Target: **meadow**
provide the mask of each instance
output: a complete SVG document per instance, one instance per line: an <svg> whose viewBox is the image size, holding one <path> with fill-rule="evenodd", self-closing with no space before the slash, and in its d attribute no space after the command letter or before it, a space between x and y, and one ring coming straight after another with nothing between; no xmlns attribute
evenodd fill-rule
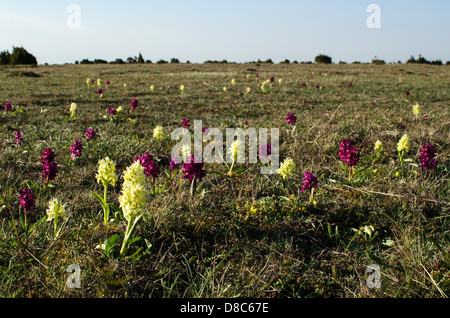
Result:
<svg viewBox="0 0 450 318"><path fill-rule="evenodd" d="M56 297L117 298L246 297L256 298L361 297L403 297L440 298L450 296L450 163L450 66L397 64L381 65L359 64L338 65L294 64L170 64L95 65L72 65L0 68L0 297L51 298ZM280 163L289 157L294 163L286 176L260 174L260 164L236 164L231 173L225 163L204 164L194 183L185 176L182 163L175 169L171 163L171 132L187 123L202 119L204 126L222 129L241 127L280 128ZM148 188L139 215L127 219L122 206L128 169L138 157L148 153L154 173L144 181ZM99 162L107 157L114 162L117 178L104 186L99 178ZM69 288L67 268L75 263L80 269L80 288ZM349 154L355 154L352 166L343 161L339 154L342 139L350 142ZM368 283L371 265L378 265L381 279L378 287ZM305 191L305 172L311 172L318 182ZM421 151L426 144L432 144L434 155L425 162ZM44 164L45 149L51 149L56 156ZM407 139L402 151L397 147ZM140 219L132 229L129 223ZM96 134L85 134L90 127ZM290 113L296 120L286 120Z"/></svg>

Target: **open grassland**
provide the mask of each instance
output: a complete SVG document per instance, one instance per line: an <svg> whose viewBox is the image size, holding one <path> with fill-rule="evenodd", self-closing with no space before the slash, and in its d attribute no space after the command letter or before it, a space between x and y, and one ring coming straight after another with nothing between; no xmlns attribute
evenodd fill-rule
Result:
<svg viewBox="0 0 450 318"><path fill-rule="evenodd" d="M450 108L450 68L446 66L396 65L172 64L146 65L74 65L0 69L0 105L11 102L15 109L0 114L0 297L445 297L450 295L450 186L449 182ZM170 170L171 150L176 141L169 140L171 132L180 126L183 118L203 121L204 126L222 129L242 127L245 118L251 128L280 128L280 161L292 157L298 169L285 188L279 175L261 175L258 164L241 164L236 167L242 174L228 175L226 164L205 164L206 175L192 197L189 182ZM116 255L127 224L119 213L113 222L103 225L103 208L92 192L102 193L104 187L95 180L99 161L107 156L116 162L119 178L115 187L109 186L108 201L117 206L123 180L122 174L135 158L146 152L152 155L161 171L148 201L145 218L136 229L135 240L124 257ZM337 156L341 139L350 140L362 156L351 177ZM48 203L54 196L67 205L68 219L57 224L62 228L56 238L52 223L45 220ZM42 177L41 154L47 147L55 151L58 170L55 180L46 185ZM436 168L427 173L421 166L418 153L425 143L432 143L437 153ZM309 204L309 193L301 191L305 171L313 172L319 180L313 203ZM19 190L31 187L36 198L34 210L24 212L19 206ZM71 290L66 284L70 264L78 264L81 269L81 288ZM380 265L381 288L369 288L367 266ZM400 168L397 144L404 134L409 136L411 146ZM71 161L69 150L75 139L83 141L82 156ZM162 125L168 138L160 140L153 139L153 128ZM382 140L385 156L375 159L374 143ZM108 252L97 247L113 237L119 241ZM261 83L273 76L272 90L261 92ZM295 129L284 121L289 112L297 117ZM99 137L88 141L84 135L91 126ZM124 110L113 118L105 109L120 107ZM71 103L77 103L76 119L69 120ZM417 102L422 111L418 119L411 110ZM15 131L22 131L23 142L16 146ZM135 97L140 105L130 114L130 102ZM103 95L100 100L96 81L100 77ZM86 78L96 79L94 84L87 85ZM42 76L30 77L28 71Z"/></svg>

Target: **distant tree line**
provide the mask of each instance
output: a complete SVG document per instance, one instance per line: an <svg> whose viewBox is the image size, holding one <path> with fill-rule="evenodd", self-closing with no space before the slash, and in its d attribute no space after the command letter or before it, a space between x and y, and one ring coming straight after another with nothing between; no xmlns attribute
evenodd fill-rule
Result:
<svg viewBox="0 0 450 318"><path fill-rule="evenodd" d="M143 63L149 64L154 63L150 60L144 60L141 54L137 57L128 57L125 61L119 58L113 61L108 62L108 61L100 59L96 59L92 61L87 59L82 60L81 62L75 61L75 64L145 64ZM314 62L310 61L299 61L295 60L291 62L288 58L278 63L280 64L334 64L332 59L329 55L321 54L315 57ZM441 60L428 61L420 55L419 56L418 60L411 56L406 62L408 64L419 64L442 65L444 64ZM354 61L350 63L344 61L340 61L336 64L369 64L380 65L389 64L384 60L376 57L370 62L366 62ZM222 60L208 60L204 61L204 64L239 64L234 62L224 59ZM261 59L245 62L249 64L275 64L271 58L264 60ZM176 64L181 63L179 59L173 58L169 61L162 59L155 62L157 64L169 64L167 63ZM400 61L397 61L396 64L404 64ZM450 61L446 61L446 65L450 65ZM185 64L190 64L190 61L186 61Z"/></svg>
<svg viewBox="0 0 450 318"><path fill-rule="evenodd" d="M7 50L0 52L0 65L37 65L37 61L35 57L22 47L13 47L13 50L11 54L8 50Z"/></svg>
<svg viewBox="0 0 450 318"><path fill-rule="evenodd" d="M12 54L7 50L0 52L0 65L37 65L37 59L25 49L22 47L13 47ZM103 59L93 59L95 60L84 59L80 61L75 61L75 64L149 64L154 63L150 60L145 60L140 52L138 56L129 57L125 60L118 58L113 61L107 61ZM406 64L418 64L443 65L442 60L428 60L419 54L418 58L411 56L406 62ZM325 54L319 54L314 58L314 63L319 64L333 64L333 61L331 57ZM169 61L162 59L156 61L156 64L177 64L182 62L177 58L173 58ZM279 62L279 64L313 64L313 61L302 61L300 62L296 60L292 62L288 59ZM203 64L225 64L232 63L236 64L236 62L230 62L225 59L223 60L206 60ZM256 61L252 61L246 62L252 64L275 64L271 58L264 60L259 59ZM370 62L375 65L381 65L388 64L383 60L376 57ZM357 61L351 63L354 64L370 64ZM339 61L338 64L348 64L347 62ZM450 65L450 61L446 61L446 65ZM402 62L398 60L397 64L402 64ZM190 61L186 61L185 64L190 64Z"/></svg>
<svg viewBox="0 0 450 318"><path fill-rule="evenodd" d="M150 64L154 63L150 60L145 60L140 52L139 55L134 57L129 57L124 61L123 59L119 58L113 61L108 62L108 61L101 59L93 59L95 60L84 59L80 61L75 61L75 64ZM173 57L170 61L171 64L176 64L181 63L179 59ZM158 64L166 64L170 62L165 60L161 59L156 62ZM191 61L185 61L188 65Z"/></svg>

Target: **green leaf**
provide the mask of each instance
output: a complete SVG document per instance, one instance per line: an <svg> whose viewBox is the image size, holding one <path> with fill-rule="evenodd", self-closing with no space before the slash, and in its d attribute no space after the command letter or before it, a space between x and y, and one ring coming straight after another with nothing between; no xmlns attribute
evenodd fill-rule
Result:
<svg viewBox="0 0 450 318"><path fill-rule="evenodd" d="M240 174L244 173L249 169L240 169L234 172L239 175Z"/></svg>
<svg viewBox="0 0 450 318"><path fill-rule="evenodd" d="M144 239L145 242L147 247L146 252L148 252L152 247L152 243L146 239Z"/></svg>
<svg viewBox="0 0 450 318"><path fill-rule="evenodd" d="M32 188L36 185L35 184L33 181L26 180L28 181L25 181L26 186L31 189Z"/></svg>
<svg viewBox="0 0 450 318"><path fill-rule="evenodd" d="M378 236L379 232L378 231L374 233L374 234L370 239L370 241L372 241Z"/></svg>
<svg viewBox="0 0 450 318"><path fill-rule="evenodd" d="M105 253L107 256L111 256L113 254L111 253L114 247L118 244L120 240L120 236L117 234L115 234L107 240L106 239L105 246Z"/></svg>
<svg viewBox="0 0 450 318"><path fill-rule="evenodd" d="M109 204L109 207L110 209L113 213L116 220L119 220L123 218L123 212L121 208L113 204Z"/></svg>
<svg viewBox="0 0 450 318"><path fill-rule="evenodd" d="M132 259L134 261L139 261L142 255L142 251L143 249L141 246L135 253L130 256L126 257L128 259Z"/></svg>
<svg viewBox="0 0 450 318"><path fill-rule="evenodd" d="M113 204L109 204L110 209L115 213L119 212L122 213L122 212L121 208Z"/></svg>
<svg viewBox="0 0 450 318"><path fill-rule="evenodd" d="M98 200L101 204L104 210L106 207L106 203L103 198L96 193L95 192L91 192Z"/></svg>
<svg viewBox="0 0 450 318"><path fill-rule="evenodd" d="M142 214L138 216L137 216L133 222L133 224L130 231L129 236L130 238L133 235L136 229L138 224L141 220L143 218L143 214Z"/></svg>
<svg viewBox="0 0 450 318"><path fill-rule="evenodd" d="M158 193L163 193L165 190L167 185L166 184L165 182L164 184L157 188L155 192Z"/></svg>
<svg viewBox="0 0 450 318"><path fill-rule="evenodd" d="M133 244L142 240L142 239L141 237L137 237L135 238L134 238L128 241L128 246L132 245Z"/></svg>
<svg viewBox="0 0 450 318"><path fill-rule="evenodd" d="M40 190L41 189L39 185L36 183L32 181L28 180L26 181L25 182L26 186L30 189L36 191L36 190Z"/></svg>
<svg viewBox="0 0 450 318"><path fill-rule="evenodd" d="M28 231L29 234L33 232L34 230L34 229L47 220L47 215L46 215L40 219L34 224L33 225Z"/></svg>

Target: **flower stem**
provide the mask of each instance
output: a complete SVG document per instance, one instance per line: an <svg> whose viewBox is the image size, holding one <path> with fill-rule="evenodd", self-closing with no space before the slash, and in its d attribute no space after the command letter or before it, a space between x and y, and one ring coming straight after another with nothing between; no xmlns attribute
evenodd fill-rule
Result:
<svg viewBox="0 0 450 318"><path fill-rule="evenodd" d="M127 224L126 230L124 238L120 252L120 255L123 256L127 249L128 240L130 235L131 228L133 223L133 220L130 220Z"/></svg>
<svg viewBox="0 0 450 318"><path fill-rule="evenodd" d="M128 241L136 229L137 225L141 219L142 219L143 215L140 215L136 217L128 220L127 226L124 238L120 252L120 256L122 256L126 253L128 246Z"/></svg>
<svg viewBox="0 0 450 318"><path fill-rule="evenodd" d="M314 190L313 186L310 191L309 205L310 204L311 204L313 200Z"/></svg>
<svg viewBox="0 0 450 318"><path fill-rule="evenodd" d="M56 239L57 233L57 217L55 217L53 221L54 227L54 236Z"/></svg>
<svg viewBox="0 0 450 318"><path fill-rule="evenodd" d="M104 183L104 224L106 225L108 223L109 217L109 205L107 201L108 187L107 183L106 186Z"/></svg>
<svg viewBox="0 0 450 318"><path fill-rule="evenodd" d="M230 175L234 167L235 163L235 159L234 159L232 164L229 170L229 173Z"/></svg>

